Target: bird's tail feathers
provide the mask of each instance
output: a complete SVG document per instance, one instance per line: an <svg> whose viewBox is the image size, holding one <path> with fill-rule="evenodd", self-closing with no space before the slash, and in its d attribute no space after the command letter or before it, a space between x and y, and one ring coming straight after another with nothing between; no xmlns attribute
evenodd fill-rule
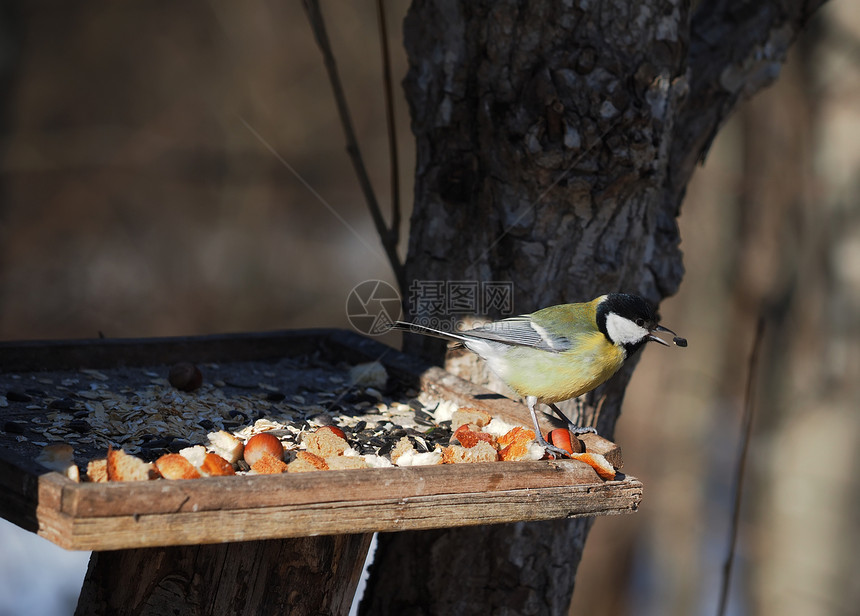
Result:
<svg viewBox="0 0 860 616"><path fill-rule="evenodd" d="M393 329L406 332L413 333L435 337L447 340L455 341L461 344L469 338L457 332L451 332L433 328L426 326L408 322L398 321L394 324Z"/></svg>

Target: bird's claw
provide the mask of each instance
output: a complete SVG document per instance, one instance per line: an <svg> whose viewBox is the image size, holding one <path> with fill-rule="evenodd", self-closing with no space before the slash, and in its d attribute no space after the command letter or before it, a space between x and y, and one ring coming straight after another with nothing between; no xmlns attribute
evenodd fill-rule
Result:
<svg viewBox="0 0 860 616"><path fill-rule="evenodd" d="M579 436L585 434L597 434L596 428L589 426L576 426L571 423L568 427L570 433L574 436Z"/></svg>
<svg viewBox="0 0 860 616"><path fill-rule="evenodd" d="M571 458L571 453L552 444L545 440L546 439L540 438L540 443L544 448L547 454L555 455L557 459L558 458Z"/></svg>

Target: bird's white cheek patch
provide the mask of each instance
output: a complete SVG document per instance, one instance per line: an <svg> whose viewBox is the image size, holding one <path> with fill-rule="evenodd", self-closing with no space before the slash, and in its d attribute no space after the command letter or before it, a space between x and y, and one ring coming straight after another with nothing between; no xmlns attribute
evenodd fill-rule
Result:
<svg viewBox="0 0 860 616"><path fill-rule="evenodd" d="M606 324L607 332L612 341L618 344L634 344L642 340L647 337L649 333L647 329L638 325L634 322L611 312L607 315Z"/></svg>

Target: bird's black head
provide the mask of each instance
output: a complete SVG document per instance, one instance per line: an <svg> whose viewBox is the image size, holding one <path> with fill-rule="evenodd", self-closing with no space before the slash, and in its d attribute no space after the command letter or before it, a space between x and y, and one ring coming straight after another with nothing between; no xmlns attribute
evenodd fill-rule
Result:
<svg viewBox="0 0 860 616"><path fill-rule="evenodd" d="M598 304L596 317L598 327L611 343L623 347L628 357L649 341L655 341L668 346L666 342L654 335L653 331L668 331L658 325L659 318L653 305L642 298L634 295L618 293L613 293L605 296L603 300Z"/></svg>

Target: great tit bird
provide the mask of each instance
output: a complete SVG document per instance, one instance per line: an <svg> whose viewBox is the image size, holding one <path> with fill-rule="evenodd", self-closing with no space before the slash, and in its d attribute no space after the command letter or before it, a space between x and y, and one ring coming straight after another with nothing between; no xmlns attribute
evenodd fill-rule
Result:
<svg viewBox="0 0 860 616"><path fill-rule="evenodd" d="M538 442L552 452L565 457L568 453L548 443L542 435L535 410L536 404L543 403L549 407L577 433L589 432L594 429L576 427L555 404L587 393L603 383L617 372L625 360L651 340L669 347L667 342L657 336L654 332L666 332L673 335L674 344L684 347L688 343L672 331L660 325L654 307L645 300L635 295L611 293L587 302L551 306L529 314L504 319L486 324L470 330L450 332L410 323L396 322L396 329L452 340L472 351L487 362L491 370L525 400L533 421Z"/></svg>

